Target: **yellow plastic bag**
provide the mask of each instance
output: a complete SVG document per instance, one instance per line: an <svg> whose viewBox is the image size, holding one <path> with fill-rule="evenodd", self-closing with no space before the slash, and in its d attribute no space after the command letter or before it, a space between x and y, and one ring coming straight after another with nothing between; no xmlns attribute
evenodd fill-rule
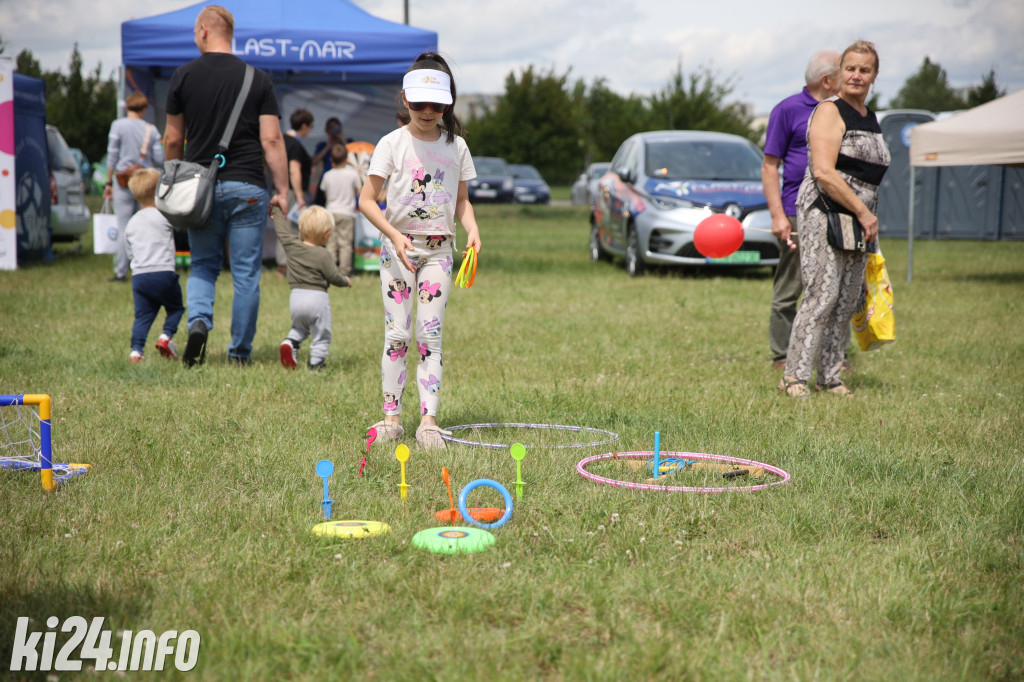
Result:
<svg viewBox="0 0 1024 682"><path fill-rule="evenodd" d="M894 309L894 300L892 288L882 254L870 254L866 269L863 289L864 295L860 306L851 319L853 329L861 350L866 351L875 349L886 343L891 343L895 340Z"/></svg>

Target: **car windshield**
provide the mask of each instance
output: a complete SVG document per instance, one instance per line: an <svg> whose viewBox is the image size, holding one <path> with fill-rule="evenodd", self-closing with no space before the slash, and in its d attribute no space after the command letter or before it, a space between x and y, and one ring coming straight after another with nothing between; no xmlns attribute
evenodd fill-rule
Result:
<svg viewBox="0 0 1024 682"><path fill-rule="evenodd" d="M49 162L52 169L59 169L69 171L74 171L78 169L78 165L69 148L60 133L55 130L47 129L47 142L49 154Z"/></svg>
<svg viewBox="0 0 1024 682"><path fill-rule="evenodd" d="M510 167L513 176L517 178L535 180L541 180L543 179L539 172L531 166L523 165L512 165Z"/></svg>
<svg viewBox="0 0 1024 682"><path fill-rule="evenodd" d="M474 160L474 165L478 175L509 175L509 171L504 160L497 158L480 157Z"/></svg>
<svg viewBox="0 0 1024 682"><path fill-rule="evenodd" d="M598 164L594 165L591 169L590 178L594 180L598 179L605 175L610 167L610 163L603 164Z"/></svg>
<svg viewBox="0 0 1024 682"><path fill-rule="evenodd" d="M646 144L646 164L645 173L648 177L680 180L728 180L759 181L762 159L754 147L741 142L696 140L668 140L664 141L651 141Z"/></svg>

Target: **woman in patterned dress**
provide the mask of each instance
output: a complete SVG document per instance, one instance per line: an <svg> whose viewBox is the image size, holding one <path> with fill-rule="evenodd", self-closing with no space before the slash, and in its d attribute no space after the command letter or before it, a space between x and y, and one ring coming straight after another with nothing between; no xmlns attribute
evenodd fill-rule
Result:
<svg viewBox="0 0 1024 682"><path fill-rule="evenodd" d="M804 296L794 322L784 374L778 389L792 397L807 397L814 364L818 365L816 388L846 397L853 394L840 380L846 329L859 304L868 253L835 250L828 242L826 235L827 218L819 195L819 189L827 195L829 206L854 215L863 227L868 242L876 242L878 227L876 213L879 185L891 159L876 117L865 103L878 73L879 59L873 43L858 40L842 52L839 95L820 102L808 122L808 166L797 199L798 231L801 236L801 272L804 283Z"/></svg>

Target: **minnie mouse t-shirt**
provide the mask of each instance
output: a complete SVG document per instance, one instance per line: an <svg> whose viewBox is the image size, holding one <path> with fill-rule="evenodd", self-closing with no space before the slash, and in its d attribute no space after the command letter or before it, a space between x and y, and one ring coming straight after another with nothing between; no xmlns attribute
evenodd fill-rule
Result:
<svg viewBox="0 0 1024 682"><path fill-rule="evenodd" d="M421 234L455 236L455 208L459 183L476 177L475 166L465 141L458 135L450 145L443 130L439 139L434 142L419 141L403 126L382 138L374 150L368 173L387 180L387 204L385 216L390 224L404 234Z"/></svg>

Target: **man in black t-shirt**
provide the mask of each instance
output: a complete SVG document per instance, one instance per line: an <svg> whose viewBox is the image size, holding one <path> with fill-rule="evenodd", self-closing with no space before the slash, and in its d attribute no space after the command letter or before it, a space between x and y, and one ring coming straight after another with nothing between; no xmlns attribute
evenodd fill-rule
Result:
<svg viewBox="0 0 1024 682"><path fill-rule="evenodd" d="M301 141L309 135L312 130L313 122L313 116L308 110L298 109L290 117L291 129L285 135L286 154L288 163L290 186L301 209L307 205L312 165L312 160Z"/></svg>
<svg viewBox="0 0 1024 682"><path fill-rule="evenodd" d="M301 141L308 136L312 129L314 117L307 109L298 109L290 115L291 129L286 132L284 136L290 186L288 197L288 207L296 207L299 213L309 205L308 196L313 161ZM279 241L274 251L278 272L278 276L282 278L286 276L286 252ZM271 213L275 223L275 230L281 230L281 224L286 222L286 217L282 212L272 210ZM294 234L298 234L297 217L290 216L283 227L291 230Z"/></svg>
<svg viewBox="0 0 1024 682"><path fill-rule="evenodd" d="M257 69L218 175L214 203L209 220L203 228L190 230L191 272L187 285L188 341L181 358L187 367L204 361L208 334L213 328L213 310L216 281L222 269L227 242L233 282L231 340L227 350L229 363L248 364L257 325L264 232L270 205L287 211L288 176L284 142L279 125L280 116L272 84L267 74ZM211 164L244 80L245 63L231 53L235 18L221 6L208 5L198 15L194 30L196 44L202 56L178 68L170 81L166 107L167 126L164 138L167 159L182 159L206 165ZM268 194L263 167L265 160L273 179L273 197Z"/></svg>

